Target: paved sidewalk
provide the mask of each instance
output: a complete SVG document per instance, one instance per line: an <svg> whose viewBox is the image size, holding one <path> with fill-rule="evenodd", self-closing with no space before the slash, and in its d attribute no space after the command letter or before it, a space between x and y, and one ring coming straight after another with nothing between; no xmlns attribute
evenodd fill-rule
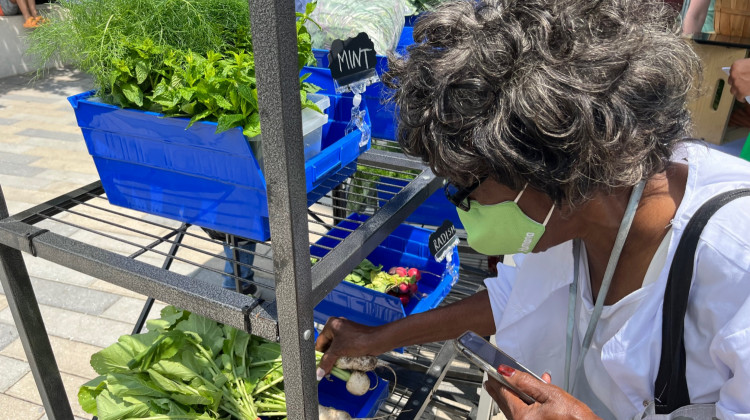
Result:
<svg viewBox="0 0 750 420"><path fill-rule="evenodd" d="M67 97L91 89L91 80L81 73L68 70L54 70L38 81L32 81L33 75L16 76L0 79L0 184L11 215L99 179L94 164L88 153ZM89 364L90 355L114 342L121 335L130 333L147 297L23 253L73 411L77 418L90 419L76 401L79 386L97 376ZM46 417L4 293L0 287L0 407L5 418L16 420L35 420ZM91 245L107 248L111 241L72 228L68 236L88 241ZM220 275L191 267L183 267L182 274L196 276L210 282L220 283ZM204 256L204 261L195 261L218 267L223 266L219 260ZM164 305L157 303L151 313L155 316ZM210 252L220 253L222 248L218 247Z"/></svg>

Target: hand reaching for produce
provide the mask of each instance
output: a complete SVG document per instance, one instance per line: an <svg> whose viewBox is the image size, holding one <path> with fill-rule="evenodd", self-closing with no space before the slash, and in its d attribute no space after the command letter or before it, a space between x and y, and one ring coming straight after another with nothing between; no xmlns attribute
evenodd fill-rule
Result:
<svg viewBox="0 0 750 420"><path fill-rule="evenodd" d="M507 366L502 365L497 369L509 383L533 398L538 402L529 405L525 403L511 391L495 380L490 378L484 385L485 389L496 402L507 418L515 420L535 418L554 419L600 419L586 405L558 387L550 384L551 378L546 372L541 378L547 383L541 382L529 374L515 370Z"/></svg>
<svg viewBox="0 0 750 420"><path fill-rule="evenodd" d="M316 350L324 353L319 362L317 376L318 380L329 374L340 358L358 358L362 356L376 356L391 349L378 347L376 337L377 328L363 325L341 318L330 317L316 341ZM363 367L374 369L374 364L371 359L368 365ZM351 364L349 360L342 360L342 366ZM350 366L343 369L366 370L364 369L357 369Z"/></svg>

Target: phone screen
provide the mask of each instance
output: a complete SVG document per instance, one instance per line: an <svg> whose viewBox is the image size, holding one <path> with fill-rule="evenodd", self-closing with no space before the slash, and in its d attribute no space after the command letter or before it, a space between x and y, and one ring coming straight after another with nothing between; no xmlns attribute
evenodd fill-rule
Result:
<svg viewBox="0 0 750 420"><path fill-rule="evenodd" d="M508 381L497 372L497 368L501 365L506 365L516 370L528 373L541 381L540 378L483 338L472 331L467 331L456 340L456 345L470 361L480 367L490 376L512 391L527 404L535 403L534 399L510 384Z"/></svg>
<svg viewBox="0 0 750 420"><path fill-rule="evenodd" d="M460 336L458 340L461 344L473 353L496 369L499 365L506 365L514 369L528 373L538 378L535 374L518 363L514 359L498 349L479 335L469 331Z"/></svg>

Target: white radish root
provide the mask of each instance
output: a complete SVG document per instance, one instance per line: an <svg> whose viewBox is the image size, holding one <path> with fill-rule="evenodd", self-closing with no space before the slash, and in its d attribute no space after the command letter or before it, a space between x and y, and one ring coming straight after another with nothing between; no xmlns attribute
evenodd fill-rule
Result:
<svg viewBox="0 0 750 420"><path fill-rule="evenodd" d="M372 371L377 367L378 363L378 359L372 356L350 357L345 356L337 359L335 366L341 369L347 370L367 372Z"/></svg>
<svg viewBox="0 0 750 420"><path fill-rule="evenodd" d="M370 388L370 379L368 375L364 372L360 371L352 371L350 379L346 383L346 388L348 392L352 394L357 396L361 396L368 392Z"/></svg>
<svg viewBox="0 0 750 420"><path fill-rule="evenodd" d="M351 420L351 416L345 411L337 410L331 407L326 407L319 404L319 420Z"/></svg>

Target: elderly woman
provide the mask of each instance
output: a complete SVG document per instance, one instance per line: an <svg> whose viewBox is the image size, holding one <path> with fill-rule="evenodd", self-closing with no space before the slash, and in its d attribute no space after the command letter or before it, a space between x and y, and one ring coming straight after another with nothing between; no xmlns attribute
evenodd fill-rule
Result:
<svg viewBox="0 0 750 420"><path fill-rule="evenodd" d="M659 0L499 0L449 3L422 18L414 29L417 42L404 58L391 61L388 78L399 110L400 143L406 153L420 157L448 182L445 192L458 208L471 247L486 255L516 254L516 267L499 266L499 277L486 280L486 290L457 303L378 327L368 327L338 318L330 319L318 340L317 348L326 352L317 376L322 377L340 356L376 355L400 346L455 338L467 330L496 337L497 345L535 373L547 372L544 382L502 365L499 370L509 382L537 400L529 406L493 379L484 384L509 418L644 418L693 403L692 417L749 418L750 406L750 198L740 198L720 207L703 229L694 252L679 258L674 266L694 269L685 282L666 287L677 247L691 218L706 201L722 192L750 187L750 163L713 151L699 142L682 140L691 131L686 99L701 68L689 45L678 37L674 11ZM679 372L657 387L660 367L666 372ZM689 293L686 314L672 304ZM662 345L665 332L672 338Z"/></svg>

